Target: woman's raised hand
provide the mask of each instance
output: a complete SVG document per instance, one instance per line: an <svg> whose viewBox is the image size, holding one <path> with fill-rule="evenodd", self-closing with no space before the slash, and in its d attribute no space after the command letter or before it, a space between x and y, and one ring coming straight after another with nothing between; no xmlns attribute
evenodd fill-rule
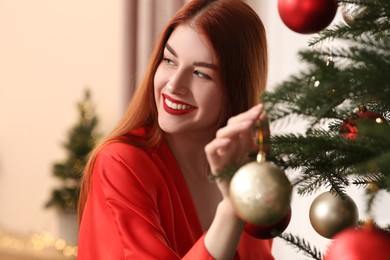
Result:
<svg viewBox="0 0 390 260"><path fill-rule="evenodd" d="M250 109L229 119L226 126L217 131L215 139L205 146L205 150L212 174L217 175L230 165L241 165L247 161L249 153L254 150L255 144L253 137L253 126L262 121L266 120L266 116L263 112L263 104L258 104ZM228 195L228 181L217 179L217 184L224 198Z"/></svg>

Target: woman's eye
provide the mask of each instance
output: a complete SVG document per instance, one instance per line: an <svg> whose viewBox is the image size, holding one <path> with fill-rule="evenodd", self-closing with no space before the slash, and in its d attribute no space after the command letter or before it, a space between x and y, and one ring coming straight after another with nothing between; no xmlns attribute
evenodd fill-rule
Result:
<svg viewBox="0 0 390 260"><path fill-rule="evenodd" d="M164 57L163 60L163 62L169 65L175 65L174 61L166 57Z"/></svg>
<svg viewBox="0 0 390 260"><path fill-rule="evenodd" d="M204 79L210 80L212 79L209 75L204 73L197 70L196 69L193 73L198 77Z"/></svg>

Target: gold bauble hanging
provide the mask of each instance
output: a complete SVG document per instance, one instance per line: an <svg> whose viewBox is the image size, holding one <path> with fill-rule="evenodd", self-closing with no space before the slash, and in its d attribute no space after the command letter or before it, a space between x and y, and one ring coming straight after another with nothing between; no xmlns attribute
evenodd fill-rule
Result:
<svg viewBox="0 0 390 260"><path fill-rule="evenodd" d="M287 213L290 207L292 192L292 187L288 179L283 170L282 170L274 164L269 162L250 162L241 167L232 178L230 185L230 194L231 200L238 216L247 222L257 225L267 225L275 223L284 217Z"/></svg>
<svg viewBox="0 0 390 260"><path fill-rule="evenodd" d="M337 194L333 194L330 192L324 192L314 199L311 205L309 215L311 224L317 233L326 238L332 238L336 234L345 229L357 225L358 219L358 209L354 201L350 197L346 195L344 198L340 198Z"/></svg>

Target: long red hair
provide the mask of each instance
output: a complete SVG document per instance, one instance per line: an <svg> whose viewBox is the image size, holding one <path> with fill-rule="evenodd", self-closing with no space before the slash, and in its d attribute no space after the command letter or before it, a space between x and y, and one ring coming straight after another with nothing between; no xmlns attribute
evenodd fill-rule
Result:
<svg viewBox="0 0 390 260"><path fill-rule="evenodd" d="M223 109L221 126L225 125L227 118L245 111L255 104L259 102L259 96L266 86L268 67L267 49L265 29L258 15L246 4L239 0L192 0L180 9L171 19L157 41L151 56L149 66L143 79L132 98L127 110L118 124L102 143L97 146L90 155L81 180L78 210L80 223L90 187L90 182L96 157L102 147L108 143L120 141L143 147L153 147L161 141L163 133L157 123L157 111L154 96L154 75L162 59L163 51L170 35L176 27L182 24L188 24L199 31L208 41L215 53L218 60ZM128 133L131 131L148 125L148 134L142 142Z"/></svg>

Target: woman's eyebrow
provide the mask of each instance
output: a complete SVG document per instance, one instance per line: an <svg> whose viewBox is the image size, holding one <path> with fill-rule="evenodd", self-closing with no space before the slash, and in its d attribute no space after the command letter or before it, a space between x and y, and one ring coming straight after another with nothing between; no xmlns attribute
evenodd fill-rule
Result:
<svg viewBox="0 0 390 260"><path fill-rule="evenodd" d="M193 64L194 66L198 66L207 68L215 70L217 70L217 66L214 64L203 62L194 62Z"/></svg>
<svg viewBox="0 0 390 260"><path fill-rule="evenodd" d="M173 56L177 57L177 54L173 49L167 42L165 46L165 47Z"/></svg>
<svg viewBox="0 0 390 260"><path fill-rule="evenodd" d="M203 67L215 70L217 70L217 66L215 64L204 62L194 62L193 65L196 66ZM178 56L174 49L167 43L166 43L165 47L173 56L177 58Z"/></svg>

